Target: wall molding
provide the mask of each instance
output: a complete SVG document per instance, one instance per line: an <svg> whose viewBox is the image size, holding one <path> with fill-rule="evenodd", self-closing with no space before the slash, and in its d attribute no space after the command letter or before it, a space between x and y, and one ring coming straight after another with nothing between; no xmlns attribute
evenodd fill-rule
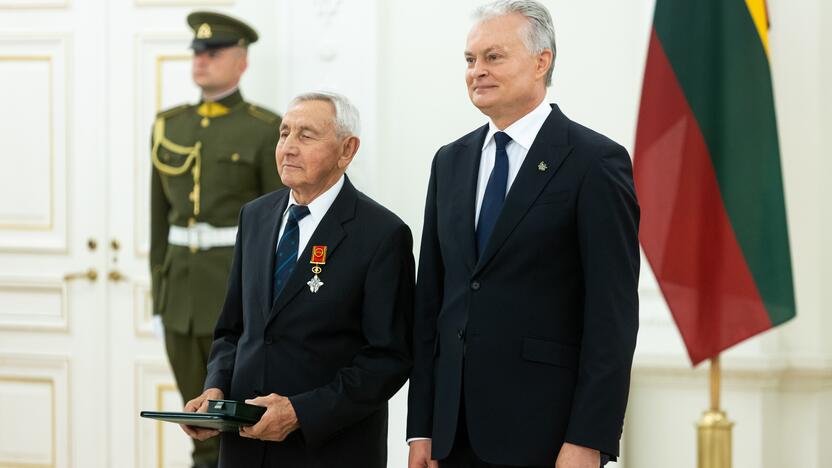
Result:
<svg viewBox="0 0 832 468"><path fill-rule="evenodd" d="M0 219L0 252L25 253L67 253L69 192L68 187L71 149L69 143L70 127L69 123L71 82L70 67L71 60L70 51L71 37L69 33L21 33L0 33L0 63L18 62L23 63L44 62L47 68L46 87L46 123L48 154L44 163L48 172L37 180L46 184L47 212L40 215L41 219L28 219L14 218Z"/></svg>
<svg viewBox="0 0 832 468"><path fill-rule="evenodd" d="M61 356L45 356L0 354L0 386L4 383L38 384L48 386L52 405L50 419L51 426L48 431L50 439L50 455L48 461L39 460L31 462L16 460L0 460L0 466L19 466L29 468L64 466L71 466L71 448L69 392L70 370L68 358Z"/></svg>
<svg viewBox="0 0 832 468"><path fill-rule="evenodd" d="M134 332L136 337L145 338L154 338L152 327L152 296L149 284L142 282L137 282L133 284L133 300Z"/></svg>
<svg viewBox="0 0 832 468"><path fill-rule="evenodd" d="M22 10L65 9L69 7L69 0L0 0L0 9Z"/></svg>
<svg viewBox="0 0 832 468"><path fill-rule="evenodd" d="M220 6L218 5L229 6L235 4L235 0L135 0L135 5L140 7L144 6L161 7L201 6L209 5L212 6Z"/></svg>
<svg viewBox="0 0 832 468"><path fill-rule="evenodd" d="M0 278L0 294L7 293L17 294L21 293L40 294L58 294L60 303L58 315L47 316L50 320L35 321L27 320L24 314L13 314L6 310L0 310L0 331L57 332L65 334L69 333L69 319L67 290L66 283L58 279L4 278Z"/></svg>
<svg viewBox="0 0 832 468"><path fill-rule="evenodd" d="M769 389L786 392L797 391L819 391L832 390L832 358L820 355L810 356L786 356L760 357L730 356L721 360L723 385L727 388L744 389L742 388ZM709 377L709 365L705 363L692 369L686 358L672 357L655 355L647 356L636 356L632 370L633 379L643 383L661 383L668 384L679 383L706 382Z"/></svg>
<svg viewBox="0 0 832 468"><path fill-rule="evenodd" d="M175 398L179 396L171 370L167 362L159 359L153 360L136 360L135 367L134 385L135 405L134 411L136 415L143 410L167 411L180 410L165 406L166 396L172 394ZM135 440L135 466L155 466L159 468L164 468L168 448L165 442L165 432L173 428L170 424L136 417ZM186 449L182 456L189 456L190 452Z"/></svg>
<svg viewBox="0 0 832 468"><path fill-rule="evenodd" d="M149 204L150 165L149 150L150 131L155 114L171 103L164 103L165 64L183 61L189 62L191 56L187 48L192 37L187 32L144 32L135 34L134 68L135 83L134 102L134 160L133 201L134 209L133 238L134 254L136 258L145 259L149 257L149 225L150 221ZM197 98L196 92L192 97ZM188 96L182 102L186 101Z"/></svg>

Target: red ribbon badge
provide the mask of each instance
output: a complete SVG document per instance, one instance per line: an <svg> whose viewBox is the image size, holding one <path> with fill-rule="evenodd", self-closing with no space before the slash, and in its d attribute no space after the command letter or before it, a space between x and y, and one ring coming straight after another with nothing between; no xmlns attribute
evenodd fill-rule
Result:
<svg viewBox="0 0 832 468"><path fill-rule="evenodd" d="M313 246L312 251L312 257L310 261L311 264L322 265L326 263L326 256L327 246Z"/></svg>

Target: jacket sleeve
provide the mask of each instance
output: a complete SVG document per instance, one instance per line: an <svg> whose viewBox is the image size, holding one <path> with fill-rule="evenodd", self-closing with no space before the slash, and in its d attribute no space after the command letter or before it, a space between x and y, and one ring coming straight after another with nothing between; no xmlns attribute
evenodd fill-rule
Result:
<svg viewBox="0 0 832 468"><path fill-rule="evenodd" d="M231 379L233 374L238 342L243 332L242 269L242 254L243 246L241 241L243 228L245 205L241 210L239 218L237 236L235 244L232 263L228 279L226 295L224 303L214 331L214 338L207 366L207 375L203 389L218 388L226 395L230 394Z"/></svg>
<svg viewBox="0 0 832 468"><path fill-rule="evenodd" d="M583 332L577 382L566 437L567 442L597 449L614 457L618 455L630 380L630 375L638 325L638 296L637 292L640 260L638 238L639 211L633 183L631 161L625 149L617 145L590 165L579 190L577 208L578 239L585 286L583 318Z"/></svg>
<svg viewBox="0 0 832 468"><path fill-rule="evenodd" d="M426 200L415 300L413 339L413 350L414 366L410 377L408 401L407 438L425 437L430 438L432 434L433 406L434 402L434 352L437 335L437 319L443 300L444 267L440 249L437 225L437 178L435 157L433 162Z"/></svg>
<svg viewBox="0 0 832 468"><path fill-rule="evenodd" d="M154 315L160 314L162 305L161 286L165 274L164 267L164 261L167 253L169 224L168 217L170 209L170 204L164 192L161 176L151 163L150 202L150 248L149 263L151 274L151 290Z"/></svg>
<svg viewBox="0 0 832 468"><path fill-rule="evenodd" d="M290 397L306 442L312 446L319 445L336 433L370 415L384 405L406 381L411 365L409 329L412 318L414 271L411 233L406 225L402 224L384 240L373 255L364 283L364 294L361 323L366 344L347 366L340 369L333 380L324 386Z"/></svg>

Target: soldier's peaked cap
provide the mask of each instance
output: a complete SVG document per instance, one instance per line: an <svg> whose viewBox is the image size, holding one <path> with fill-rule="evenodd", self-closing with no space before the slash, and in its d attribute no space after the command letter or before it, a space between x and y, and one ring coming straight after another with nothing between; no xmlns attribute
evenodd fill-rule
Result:
<svg viewBox="0 0 832 468"><path fill-rule="evenodd" d="M254 29L242 21L227 15L208 11L196 11L188 15L187 22L194 32L194 36L191 46L196 52L233 46L246 46L258 40L258 34Z"/></svg>

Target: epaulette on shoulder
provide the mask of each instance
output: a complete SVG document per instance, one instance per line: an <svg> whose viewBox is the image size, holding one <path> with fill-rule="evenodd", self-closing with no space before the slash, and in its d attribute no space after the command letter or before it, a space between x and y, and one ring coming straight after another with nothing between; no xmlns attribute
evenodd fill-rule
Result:
<svg viewBox="0 0 832 468"><path fill-rule="evenodd" d="M156 116L158 118L162 118L167 119L174 116L179 114L190 108L192 106L189 104L183 104L178 106L158 112Z"/></svg>
<svg viewBox="0 0 832 468"><path fill-rule="evenodd" d="M249 114L256 118L265 122L271 125L276 123L280 120L280 116L266 109L257 106L253 104L249 104L247 108Z"/></svg>

